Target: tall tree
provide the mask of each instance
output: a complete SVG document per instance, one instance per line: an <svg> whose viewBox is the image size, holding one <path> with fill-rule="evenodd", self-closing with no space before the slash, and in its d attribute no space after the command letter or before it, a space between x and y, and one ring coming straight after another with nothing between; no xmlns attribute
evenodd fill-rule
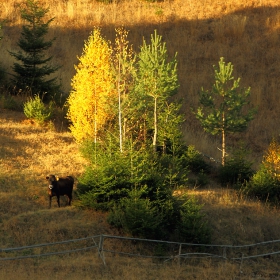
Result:
<svg viewBox="0 0 280 280"><path fill-rule="evenodd" d="M168 62L168 55L165 42L162 42L162 36L158 36L156 29L151 36L151 43L149 46L144 39L138 57L138 64L136 76L136 86L135 90L139 98L138 103L143 108L149 109L144 112L148 115L150 110L152 112L152 116L153 144L154 151L157 149L159 133L164 130L165 123L159 124L159 116L163 111L163 109L168 101L168 98L176 94L179 87L177 73L177 63L176 58L177 54Z"/></svg>
<svg viewBox="0 0 280 280"><path fill-rule="evenodd" d="M18 44L21 50L18 52L9 52L18 62L14 63L13 69L15 73L13 81L14 81L19 89L30 89L33 94L45 95L49 97L59 92L60 87L57 83L56 78L46 79L44 78L54 73L59 67L52 67L49 63L53 57L45 57L44 52L51 47L55 38L48 41L43 40L45 36L48 32L50 23L55 19L53 18L45 20L46 15L50 9L44 8L40 2L35 0L27 0L21 8L21 18L28 23L23 25L21 35Z"/></svg>
<svg viewBox="0 0 280 280"><path fill-rule="evenodd" d="M115 116L116 113L114 109L116 101L116 92L113 85L114 83L114 79L112 67L112 50L108 42L101 36L101 32L99 28L95 28L85 43L82 56L79 59L80 63L75 67L76 73L72 80L72 90L69 95L68 102L69 108L67 116L71 123L70 129L75 139L79 142L89 139L93 140L96 143L100 131L109 119Z"/></svg>
<svg viewBox="0 0 280 280"><path fill-rule="evenodd" d="M133 80L132 76L134 71L134 67L135 57L131 46L129 46L129 41L127 40L128 32L122 27L120 28L116 28L116 35L114 51L114 65L116 72L115 74L116 78L116 87L118 94L118 115L119 133L119 137L120 151L123 152L123 141L126 136L126 130L127 116L125 116L124 107L127 102L128 98L128 92L131 88Z"/></svg>
<svg viewBox="0 0 280 280"><path fill-rule="evenodd" d="M240 78L236 79L236 81L232 75L233 71L233 66L230 62L226 64L223 57L221 57L219 63L219 68L214 65L215 81L211 91L206 91L202 88L200 95L200 101L201 107L197 108L196 117L201 123L205 131L214 135L222 135L222 165L225 165L226 145L226 134L231 133L244 131L247 128L248 124L254 117L255 109L249 109L247 112L243 110L245 105L250 104L248 99L251 93L250 86L249 88L239 89Z"/></svg>

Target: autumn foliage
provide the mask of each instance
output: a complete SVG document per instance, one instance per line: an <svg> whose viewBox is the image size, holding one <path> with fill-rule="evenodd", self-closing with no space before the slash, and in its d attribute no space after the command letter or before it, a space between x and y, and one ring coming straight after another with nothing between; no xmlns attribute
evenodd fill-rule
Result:
<svg viewBox="0 0 280 280"><path fill-rule="evenodd" d="M116 98L116 92L113 86L113 78L111 66L111 55L112 51L107 41L101 36L99 28L95 28L85 43L82 56L79 59L80 63L75 67L76 73L72 80L72 90L70 93L68 100L69 110L67 116L71 123L70 129L73 135L78 142L80 142L86 139L93 139L96 143L99 131L114 114L111 112L113 111L112 107Z"/></svg>
<svg viewBox="0 0 280 280"><path fill-rule="evenodd" d="M270 144L267 150L263 160L263 164L267 170L271 175L279 180L280 180L280 144L274 139L273 139Z"/></svg>

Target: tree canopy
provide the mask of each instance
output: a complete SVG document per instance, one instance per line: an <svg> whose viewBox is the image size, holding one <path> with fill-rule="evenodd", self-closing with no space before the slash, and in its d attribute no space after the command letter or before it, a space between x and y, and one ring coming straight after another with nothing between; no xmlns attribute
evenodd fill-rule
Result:
<svg viewBox="0 0 280 280"><path fill-rule="evenodd" d="M18 45L21 50L17 52L9 52L19 62L15 62L13 68L15 74L13 79L18 89L31 91L32 95L39 94L49 97L59 93L60 87L57 83L56 78L46 79L46 77L56 72L59 67L54 67L49 64L53 57L45 57L44 52L51 47L55 38L54 39L47 41L43 39L47 35L50 23L55 19L53 18L46 20L45 18L50 9L44 8L39 1L33 0L27 0L21 7L21 17L26 23L22 28L21 36L19 40Z"/></svg>
<svg viewBox="0 0 280 280"><path fill-rule="evenodd" d="M81 142L86 139L91 139L97 142L97 139L107 121L115 116L116 91L114 88L114 79L112 69L112 50L109 44L102 36L99 28L95 28L85 43L82 56L79 59L80 63L75 67L76 73L72 80L72 90L69 95L68 102L69 108L67 116L71 123L70 129L73 135L78 142Z"/></svg>
<svg viewBox="0 0 280 280"><path fill-rule="evenodd" d="M223 57L219 60L219 66L213 66L215 82L212 87L212 91L202 89L200 93L200 102L201 106L197 108L196 117L200 122L205 131L215 135L222 135L222 164L224 165L225 161L226 147L226 139L225 141L226 134L231 133L244 131L247 128L248 124L254 117L255 109L244 110L244 106L249 104L249 97L251 93L250 87L241 89L239 88L240 78L236 79L232 76L233 72L233 66L230 62L226 64Z"/></svg>

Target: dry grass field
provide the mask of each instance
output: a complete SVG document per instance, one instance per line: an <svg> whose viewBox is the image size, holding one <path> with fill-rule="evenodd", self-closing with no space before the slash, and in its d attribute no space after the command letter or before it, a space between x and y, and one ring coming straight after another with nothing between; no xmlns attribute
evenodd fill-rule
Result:
<svg viewBox="0 0 280 280"><path fill-rule="evenodd" d="M80 157L78 147L69 132L65 131L58 132L47 127L40 127L26 120L23 113L5 110L1 109L0 114L0 218L0 248L10 248L37 244L50 243L102 234L121 235L122 233L108 226L106 219L106 214L87 210L81 210L75 206L75 195L73 206L65 207L58 208L54 200L52 208L48 210L47 188L46 175L52 172L61 176L71 174L77 178L83 171L86 162ZM151 259L117 256L105 252L106 266L104 266L95 249L85 252L29 259L0 261L0 279L10 280L17 279L25 280L30 279L130 279L218 279L280 279L279 267L280 263L279 254L269 258L245 259L241 267L239 262L210 259L190 259L181 262L180 267L177 262L156 262ZM212 232L212 243L223 245L241 245L279 239L280 225L280 210L256 201L249 201L233 190L220 188L215 185L209 185L202 189L193 189L188 191L190 195L194 195L203 205L203 210ZM22 254L41 254L40 248L32 252L27 249ZM0 258L15 256L10 254L0 252ZM270 249L274 251L279 251L279 246ZM254 251L245 253L249 255L258 253ZM109 242L106 246L114 245ZM67 250L68 246L62 249Z"/></svg>
<svg viewBox="0 0 280 280"><path fill-rule="evenodd" d="M71 87L71 79L75 73L74 66L78 61L77 56L81 56L84 42L88 37L94 26L100 26L102 30L102 35L109 40L114 41L116 27L123 26L129 31L129 40L137 53L144 37L148 41L155 28L162 35L171 56L178 51L178 68L180 88L178 96L183 102L182 111L185 117L184 133L187 144L194 144L200 151L217 159L221 158L220 147L220 139L205 134L189 108L198 106L198 92L202 86L209 89L213 83L213 64L217 65L221 56L233 63L235 77L241 77L241 87L251 87L251 102L253 106L258 107L258 113L245 133L228 138L229 145L234 146L238 140L243 139L252 153L252 159L257 166L261 160L264 152L273 137L279 137L279 111L280 101L278 92L280 87L279 77L280 73L280 2L273 0L228 0L224 1L214 0L167 0L157 3L150 3L140 0L114 0L108 5L92 0L49 0L44 2L50 7L49 17L56 17L51 25L49 34L51 38L55 36L56 40L49 54L54 56L53 64L62 66L57 75L67 95ZM9 73L14 62L6 50L18 51L17 42L19 38L22 24L16 4L23 0L9 0L0 2L0 19L8 20L3 29L3 37L0 47L0 61Z"/></svg>
<svg viewBox="0 0 280 280"><path fill-rule="evenodd" d="M50 53L54 56L53 63L61 65L58 75L65 92L69 92L77 57L81 55L84 42L94 26L101 26L103 35L113 42L115 34L114 28L122 25L130 30L129 39L137 52L144 36L147 40L155 28L162 37L171 55L178 51L178 64L180 88L178 98L183 99L183 113L186 118L184 133L187 144L194 144L197 149L215 158L219 158L220 139L208 136L203 132L189 109L198 105L197 93L201 87L210 88L213 82L213 64L217 64L221 56L233 63L236 77L240 76L242 86L252 88L251 103L258 108L258 114L245 133L229 138L232 146L242 137L253 152L252 158L257 166L272 137L279 137L279 113L280 101L278 93L280 86L280 2L273 0L168 0L153 4L138 0L113 1L109 6L92 0L45 1L50 8L50 16L55 17L49 35L57 38ZM83 211L75 207L75 196L73 206L57 208L54 200L52 209L48 209L46 175L50 174L79 176L84 170L85 161L80 155L71 135L62 125L40 127L26 120L22 113L0 109L0 248L14 247L59 241L101 234L121 234L107 225L105 214L91 211ZM181 263L156 263L150 260L106 255L106 267L95 252L91 252L39 258L9 261L0 261L0 279L11 280L44 279L120 279L125 280L146 279L280 279L280 263L279 254L269 258L245 259L241 267L239 262L218 261L209 259L191 260ZM201 189L195 189L188 191L204 204L203 209L212 231L212 244L246 244L279 239L280 227L280 211L258 201L248 200L231 189L222 189L213 184ZM9 0L0 2L0 19L8 19L3 29L3 38L0 45L0 63L10 72L13 61L6 50L16 51L22 23L15 5L21 0ZM6 255L0 252L2 258Z"/></svg>

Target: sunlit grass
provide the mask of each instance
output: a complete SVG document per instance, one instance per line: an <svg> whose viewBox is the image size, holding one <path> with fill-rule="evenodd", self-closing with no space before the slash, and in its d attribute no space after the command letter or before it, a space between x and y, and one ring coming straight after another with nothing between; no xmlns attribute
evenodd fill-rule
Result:
<svg viewBox="0 0 280 280"><path fill-rule="evenodd" d="M178 51L178 70L180 87L177 99L183 100L183 111L186 121L183 127L185 139L188 144L195 144L197 149L217 159L220 157L220 139L205 134L189 108L198 107L198 93L201 87L210 88L213 81L213 65L218 63L221 56L234 65L235 77L241 77L241 87L252 87L251 102L252 106L258 107L258 113L255 118L250 124L246 132L228 140L228 144L234 146L239 138L243 138L252 150L252 158L256 169L261 160L262 153L267 147L272 137L279 134L277 109L280 105L278 94L280 70L280 38L279 34L280 22L280 5L278 1L270 0L261 1L257 0L229 0L225 1L211 0L180 0L149 3L141 0L132 0L114 1L110 4L89 0L83 1L79 0L57 1L44 1L50 9L49 16L55 18L50 27L49 38L57 37L48 54L54 56L53 64L62 66L57 73L58 78L62 84L64 92L68 94L71 88L71 80L75 73L74 66L78 62L77 56L81 56L84 42L88 37L94 26L101 26L103 37L114 42L115 36L115 27L123 26L130 31L128 39L137 52L143 41L143 36L147 41L156 28L166 43L168 51L171 55ZM16 4L25 0L9 0L0 2L0 19L7 19L3 29L3 38L0 45L1 54L0 59L1 64L10 74L14 60L6 51L18 51L17 41L20 35L20 30L23 24Z"/></svg>
<svg viewBox="0 0 280 280"><path fill-rule="evenodd" d="M124 234L109 226L106 220L107 214L94 211L76 209L75 204L76 195L72 207L65 207L62 198L62 207L58 208L54 202L52 208L48 210L47 182L44 177L50 172L54 173L58 172L63 175L72 175L77 178L83 171L85 162L80 156L78 147L69 132L57 132L27 122L22 112L6 111L1 110L0 115L0 218L0 248L7 248L54 242L102 234L117 235ZM243 276L239 279L249 279L255 275L261 275L266 278L279 277L279 261L276 257L269 259L259 259L244 261L242 265L238 262L210 259L193 259L181 260L180 266L176 259L168 262L156 261L152 259L119 256L115 254L105 253L106 266L104 266L95 249L87 252L12 261L0 262L0 279L56 279L148 279L225 279L225 274L228 280ZM214 182L204 188L184 189L176 194L187 194L193 196L203 205L202 210L212 231L212 243L222 245L239 245L279 239L280 225L280 215L279 210L253 199L249 200L234 189L220 187ZM35 253L40 254L40 248Z"/></svg>

